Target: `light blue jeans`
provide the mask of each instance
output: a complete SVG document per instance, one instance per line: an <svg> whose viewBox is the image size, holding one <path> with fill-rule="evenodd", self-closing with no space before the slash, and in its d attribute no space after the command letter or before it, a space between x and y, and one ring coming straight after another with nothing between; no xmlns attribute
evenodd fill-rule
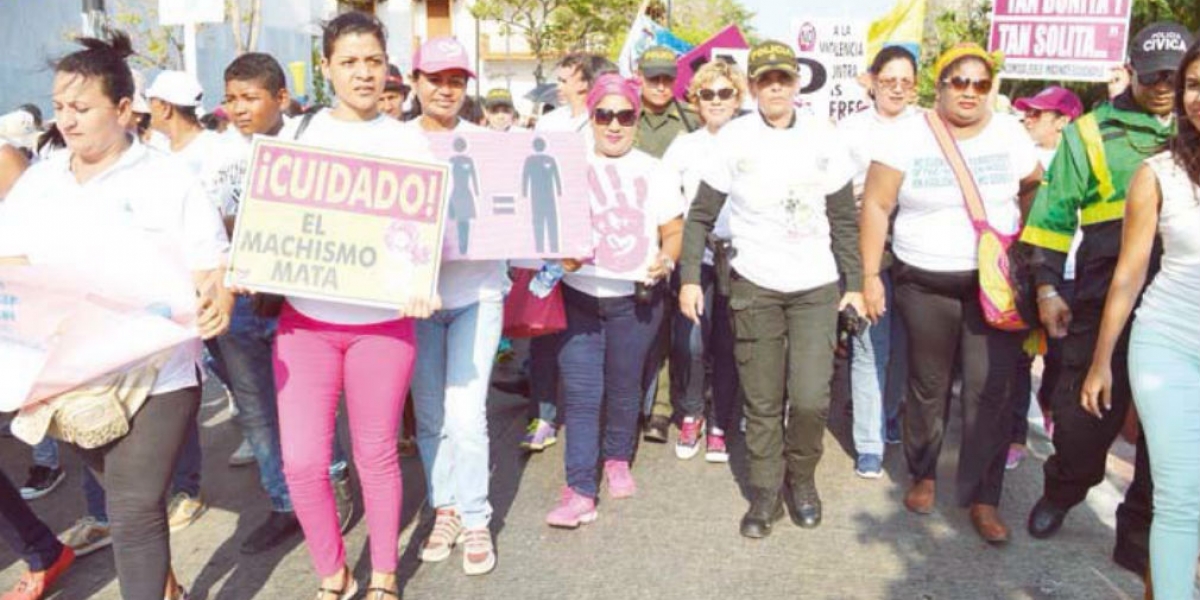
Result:
<svg viewBox="0 0 1200 600"><path fill-rule="evenodd" d="M887 421L897 419L907 375L907 334L902 320L895 317L892 281L888 272L884 271L881 276L885 291L885 301L889 309L881 318L852 340L850 373L853 414L853 441L858 455L871 454L882 456L884 452L884 439Z"/></svg>
<svg viewBox="0 0 1200 600"><path fill-rule="evenodd" d="M34 465L54 469L60 468L59 450L58 445L55 439L47 436L40 442L32 447L32 460Z"/></svg>
<svg viewBox="0 0 1200 600"><path fill-rule="evenodd" d="M1165 599L1192 598L1198 556L1200 556L1200 340L1183 340L1150 325L1144 326L1135 321L1132 329L1128 362L1131 387L1148 448L1152 475L1154 511L1150 537L1150 556L1155 597Z"/></svg>
<svg viewBox="0 0 1200 600"><path fill-rule="evenodd" d="M486 301L461 308L437 311L431 318L415 323L418 350L412 388L417 426L417 441L428 483L430 504L435 508L457 507L466 528L488 527L492 511L488 498L490 471L486 399L493 363L501 335L504 305L498 301Z"/></svg>

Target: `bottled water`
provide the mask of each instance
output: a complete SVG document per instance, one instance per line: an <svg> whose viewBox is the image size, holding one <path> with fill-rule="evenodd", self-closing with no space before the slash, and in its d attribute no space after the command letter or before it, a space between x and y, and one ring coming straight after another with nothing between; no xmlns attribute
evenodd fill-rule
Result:
<svg viewBox="0 0 1200 600"><path fill-rule="evenodd" d="M545 261L544 265L532 279L529 284L529 291L535 296L539 298L547 298L551 292L563 276L564 272L561 262L557 261Z"/></svg>

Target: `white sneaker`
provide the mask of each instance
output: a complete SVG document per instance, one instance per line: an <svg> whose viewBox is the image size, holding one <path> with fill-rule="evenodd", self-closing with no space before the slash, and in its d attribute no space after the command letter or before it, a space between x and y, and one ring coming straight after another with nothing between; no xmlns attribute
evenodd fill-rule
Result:
<svg viewBox="0 0 1200 600"><path fill-rule="evenodd" d="M89 515L80 519L71 527L58 536L59 541L64 545L72 548L78 558L112 545L109 524L101 522Z"/></svg>

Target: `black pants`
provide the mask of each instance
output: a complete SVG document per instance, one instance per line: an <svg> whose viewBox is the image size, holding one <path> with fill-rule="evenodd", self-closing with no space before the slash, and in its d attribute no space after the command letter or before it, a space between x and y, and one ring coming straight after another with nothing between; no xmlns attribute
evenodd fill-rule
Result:
<svg viewBox="0 0 1200 600"><path fill-rule="evenodd" d="M199 408L201 392L199 386L190 388L150 397L134 417L127 435L105 446L79 452L87 465L100 474L107 494L107 504L116 566L123 599L128 600L162 600L171 563L167 518L166 495L171 482L173 469Z"/></svg>
<svg viewBox="0 0 1200 600"><path fill-rule="evenodd" d="M736 339L734 352L745 397L746 433L750 486L759 489L779 489L787 474L793 484L811 481L823 452L823 439L829 411L839 293L837 283L799 292L783 293L758 286L734 273L730 301ZM786 428L784 423L785 385L788 415Z"/></svg>
<svg viewBox="0 0 1200 600"><path fill-rule="evenodd" d="M1112 408L1097 419L1082 409L1079 402L1081 386L1089 368L1101 321L1102 305L1091 303L1074 307L1068 337L1064 340L1062 370L1052 398L1055 425L1054 438L1055 453L1044 464L1044 496L1061 508L1071 508L1084 500L1090 488L1104 480L1108 450L1124 425L1132 399L1127 366L1128 344L1131 324L1126 327L1114 351L1112 365L1113 384L1111 396ZM1144 441L1139 437L1135 462L1134 478L1116 515L1118 553L1123 551L1133 564L1147 563L1150 524L1152 519L1152 484L1148 456Z"/></svg>
<svg viewBox="0 0 1200 600"><path fill-rule="evenodd" d="M1013 394L1013 419L1011 443L1025 445L1028 438L1028 414L1032 397L1032 376L1031 369L1034 361L1033 357L1023 352L1014 377ZM1051 409L1050 401L1062 370L1063 339L1047 338L1047 350L1043 358L1044 367L1040 385L1036 394L1041 411L1045 414ZM1073 301L1073 281L1066 280L1058 289L1067 305L1071 305Z"/></svg>
<svg viewBox="0 0 1200 600"><path fill-rule="evenodd" d="M5 474L0 473L0 535L6 544L27 563L31 571L43 571L49 568L61 554L63 546L49 529L33 512L20 494L18 489Z"/></svg>
<svg viewBox="0 0 1200 600"><path fill-rule="evenodd" d="M893 267L896 307L908 330L909 371L904 424L904 447L913 481L936 479L938 460L945 433L945 417L955 370L956 357L961 357L962 387L961 392L963 431L959 453L956 495L959 505L982 504L997 506L1001 497L1006 453L1011 425L1010 385L1024 334L1002 331L991 327L984 320L978 297L978 276L976 271L956 272L930 272L897 261Z"/></svg>

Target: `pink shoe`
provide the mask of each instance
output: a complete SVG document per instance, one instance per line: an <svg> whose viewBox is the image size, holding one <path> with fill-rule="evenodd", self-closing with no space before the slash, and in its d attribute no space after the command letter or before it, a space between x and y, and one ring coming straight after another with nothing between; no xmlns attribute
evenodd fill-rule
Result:
<svg viewBox="0 0 1200 600"><path fill-rule="evenodd" d="M1017 446L1010 446L1006 458L1006 470L1013 470L1017 468L1026 457L1026 453L1023 447Z"/></svg>
<svg viewBox="0 0 1200 600"><path fill-rule="evenodd" d="M1044 414L1043 419L1043 423L1044 429L1048 438L1053 442L1054 424L1052 417Z"/></svg>
<svg viewBox="0 0 1200 600"><path fill-rule="evenodd" d="M605 460L603 470L608 486L608 494L611 499L619 499L630 498L636 494L636 484L631 474L628 461L614 460Z"/></svg>
<svg viewBox="0 0 1200 600"><path fill-rule="evenodd" d="M598 514L595 508L595 500L579 494L568 486L563 487L559 503L546 517L547 524L553 527L572 529L578 528L582 524L590 523L596 520Z"/></svg>

